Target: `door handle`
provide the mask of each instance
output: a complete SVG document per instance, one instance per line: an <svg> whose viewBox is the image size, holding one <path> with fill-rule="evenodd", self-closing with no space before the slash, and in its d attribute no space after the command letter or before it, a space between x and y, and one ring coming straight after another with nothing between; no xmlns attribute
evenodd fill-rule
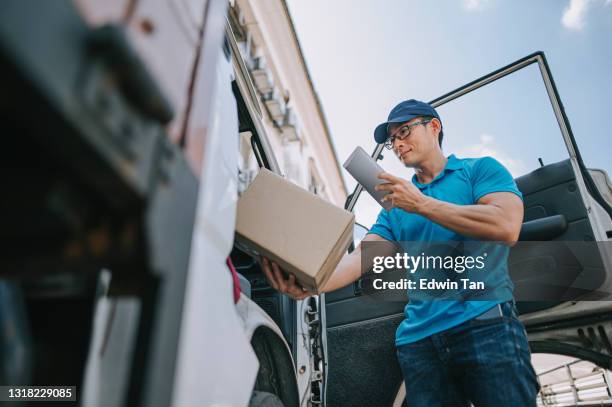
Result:
<svg viewBox="0 0 612 407"><path fill-rule="evenodd" d="M522 225L519 237L519 241L539 241L550 240L564 233L568 227L568 223L566 217L563 215L554 215L543 218L541 218L525 222Z"/></svg>

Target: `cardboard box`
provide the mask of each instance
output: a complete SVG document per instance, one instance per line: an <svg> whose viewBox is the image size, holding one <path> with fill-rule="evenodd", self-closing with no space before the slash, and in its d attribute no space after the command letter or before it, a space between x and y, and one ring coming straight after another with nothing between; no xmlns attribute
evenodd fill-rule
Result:
<svg viewBox="0 0 612 407"><path fill-rule="evenodd" d="M261 254L276 262L284 270L295 275L302 286L316 292L326 283L353 240L354 214L336 206L268 170L262 168L252 183L239 199L238 203L236 227L236 241L253 255Z"/></svg>

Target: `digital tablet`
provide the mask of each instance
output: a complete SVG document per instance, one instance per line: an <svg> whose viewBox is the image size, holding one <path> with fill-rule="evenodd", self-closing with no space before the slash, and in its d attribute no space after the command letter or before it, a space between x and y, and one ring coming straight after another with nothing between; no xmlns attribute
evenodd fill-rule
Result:
<svg viewBox="0 0 612 407"><path fill-rule="evenodd" d="M343 165L344 167L356 180L377 202L387 210L391 209L391 202L389 201L382 202L382 199L389 191L375 191L375 185L387 183L387 181L378 178L378 174L384 171L369 154L364 151L359 145L348 158Z"/></svg>

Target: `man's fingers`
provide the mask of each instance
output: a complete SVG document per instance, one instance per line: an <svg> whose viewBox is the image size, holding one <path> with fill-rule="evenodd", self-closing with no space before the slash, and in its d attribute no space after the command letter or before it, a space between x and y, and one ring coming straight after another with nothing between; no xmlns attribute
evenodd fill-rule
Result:
<svg viewBox="0 0 612 407"><path fill-rule="evenodd" d="M386 172L381 172L383 173L378 174L378 178L381 179L387 180L390 183L396 183L401 181L401 179L391 174Z"/></svg>
<svg viewBox="0 0 612 407"><path fill-rule="evenodd" d="M296 280L296 276L291 273L286 281L285 279L287 289L286 293L294 299L297 300L301 300L313 294L304 289Z"/></svg>
<svg viewBox="0 0 612 407"><path fill-rule="evenodd" d="M302 299L308 296L307 291L300 285L296 281L296 279L294 275L290 275L289 280L289 284L288 284L290 291L290 295L295 299Z"/></svg>
<svg viewBox="0 0 612 407"><path fill-rule="evenodd" d="M380 191L389 191L393 189L394 185L395 184L389 183L386 183L382 184L378 184L375 186L375 190Z"/></svg>
<svg viewBox="0 0 612 407"><path fill-rule="evenodd" d="M266 258L261 257L260 260L261 260L262 270L267 280L272 287L277 290L279 289L278 282L277 284L276 279L273 275L269 265L268 259Z"/></svg>
<svg viewBox="0 0 612 407"><path fill-rule="evenodd" d="M305 289L298 285L296 285L292 288L292 291L291 296L295 299L297 300L301 300L308 297L313 295L313 293Z"/></svg>
<svg viewBox="0 0 612 407"><path fill-rule="evenodd" d="M288 278L285 278L284 272L280 268L277 263L273 262L262 256L260 259L262 266L262 270L268 281L273 288L292 297L297 300L301 300L310 296L313 295L311 292L301 287L301 285L296 281L296 277L291 273Z"/></svg>
<svg viewBox="0 0 612 407"><path fill-rule="evenodd" d="M283 292L284 294L288 290L285 278L283 274L278 265L274 262L272 262L272 267L273 273L279 286L279 291Z"/></svg>
<svg viewBox="0 0 612 407"><path fill-rule="evenodd" d="M395 198L395 194L393 193L387 193L382 199L383 203L384 202L388 201L393 202L394 198Z"/></svg>
<svg viewBox="0 0 612 407"><path fill-rule="evenodd" d="M288 280L288 287L292 295L298 295L302 293L303 291L301 286L296 282L296 277L292 274L290 274Z"/></svg>

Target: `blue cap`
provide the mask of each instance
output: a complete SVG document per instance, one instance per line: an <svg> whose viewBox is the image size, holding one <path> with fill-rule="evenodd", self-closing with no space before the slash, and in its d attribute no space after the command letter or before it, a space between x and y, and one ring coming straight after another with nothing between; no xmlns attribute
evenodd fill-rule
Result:
<svg viewBox="0 0 612 407"><path fill-rule="evenodd" d="M380 144L385 142L388 137L388 125L391 123L404 123L417 117L426 116L434 117L441 121L439 115L433 107L427 103L412 99L401 102L395 106L391 111L386 122L382 123L375 128L374 135L376 142Z"/></svg>

